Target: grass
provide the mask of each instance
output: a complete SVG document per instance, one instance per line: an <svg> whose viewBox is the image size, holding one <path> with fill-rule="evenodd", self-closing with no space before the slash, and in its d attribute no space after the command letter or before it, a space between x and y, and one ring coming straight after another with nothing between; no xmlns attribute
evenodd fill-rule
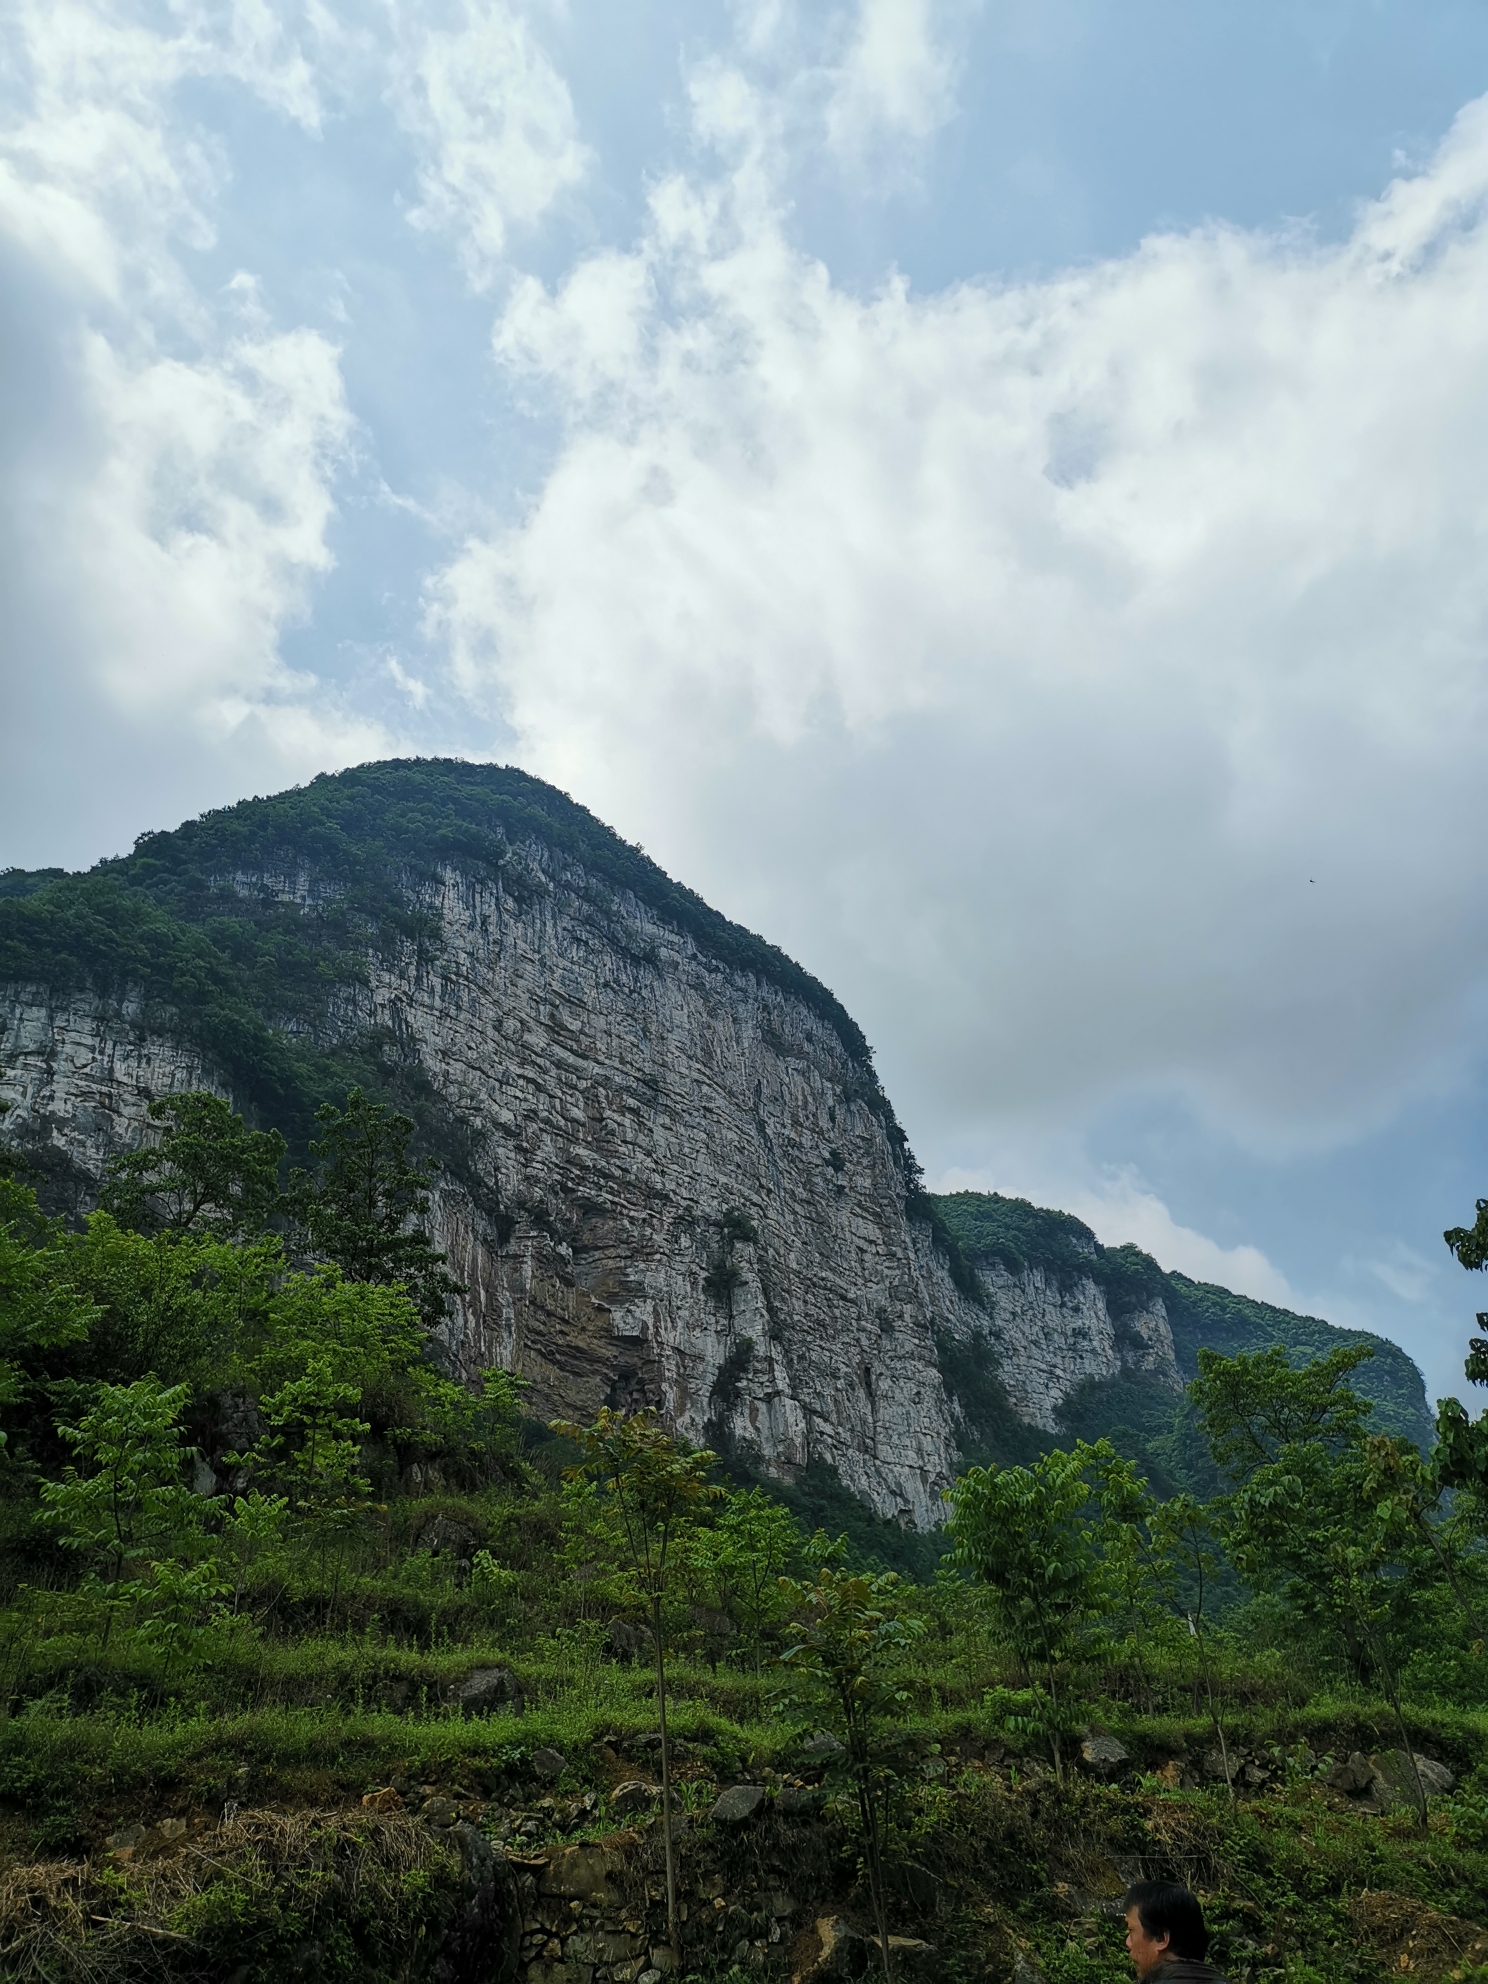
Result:
<svg viewBox="0 0 1488 1984"><path fill-rule="evenodd" d="M620 1782L653 1774L656 1708L650 1670L606 1656L604 1581L554 1575L559 1497L536 1473L524 1485L391 1506L375 1516L341 1568L293 1551L259 1563L245 1602L253 1617L203 1643L204 1658L173 1673L124 1629L104 1649L71 1613L63 1563L30 1553L35 1584L0 1614L0 1662L10 1677L0 1742L0 1975L111 1984L146 1976L211 1984L428 1978L462 1892L458 1852L407 1814L366 1812L360 1799L389 1784L434 1786L496 1840L519 1838L523 1852L635 1822L610 1803ZM1124 1971L1114 1903L1133 1872L1173 1874L1200 1888L1234 1984L1375 1984L1402 1971L1436 1984L1488 1960L1488 1725L1471 1649L1418 1664L1413 1740L1463 1780L1421 1833L1409 1816L1367 1816L1325 1786L1331 1759L1396 1743L1389 1711L1304 1646L1279 1643L1273 1618L1216 1635L1213 1655L1231 1752L1265 1763L1270 1781L1235 1802L1202 1769L1214 1739L1185 1640L1119 1650L1082 1676L1089 1726L1120 1737L1131 1757L1118 1782L1055 1783L1035 1740L992 1725L985 1693L1020 1681L961 1588L942 1578L916 1594L928 1626L898 1674L903 1711L879 1732L891 1817L894 1926L933 1940L947 1984L1041 1973L1047 1984L1104 1984ZM829 1718L827 1706L743 1652L711 1662L681 1598L669 1682L682 1804L700 1820L727 1783L811 1780L802 1740ZM774 1819L736 1840L702 1824L684 1836L684 1870L722 1880L740 1922L760 1922L769 1886L799 1888L806 1914L861 1908L854 1820L845 1806L809 1827ZM464 1524L509 1574L486 1599L410 1542L435 1510ZM466 1718L449 1703L451 1685L480 1666L512 1669L525 1695L521 1712ZM122 1866L105 1845L122 1827L182 1821L181 1839ZM688 1958L701 1981L729 1975L723 1943ZM539 1780L532 1759L543 1748L567 1760L557 1782ZM1448 1676L1459 1698L1432 1698L1431 1673ZM765 1951L784 1978L786 1941Z"/></svg>

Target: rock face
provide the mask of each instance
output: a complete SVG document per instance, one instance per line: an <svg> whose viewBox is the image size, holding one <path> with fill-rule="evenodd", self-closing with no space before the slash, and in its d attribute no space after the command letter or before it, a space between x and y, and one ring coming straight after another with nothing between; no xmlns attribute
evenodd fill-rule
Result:
<svg viewBox="0 0 1488 1984"><path fill-rule="evenodd" d="M327 1026L343 1038L378 1029L420 1067L460 1134L463 1158L434 1194L435 1234L468 1292L443 1327L448 1362L467 1378L496 1363L527 1375L536 1414L588 1419L601 1404L654 1405L692 1441L749 1453L782 1480L824 1461L878 1513L921 1528L937 1522L958 1455L959 1411L941 1373L941 1345L956 1342L995 1362L1016 1411L1045 1428L1074 1384L1135 1367L1176 1388L1173 1346L1161 1305L1116 1329L1093 1282L1068 1287L990 1264L982 1303L959 1291L927 1225L907 1213L904 1161L879 1091L829 1021L781 987L722 964L637 898L599 888L580 866L533 840L498 877L449 867L411 887L426 930L418 942L368 958L363 982L340 995ZM110 1156L141 1141L152 1097L196 1086L230 1092L196 1051L146 1026L141 1006L19 984L0 988L6 1135L42 1153L85 1205ZM310 903L319 887L314 874L233 876L243 895Z"/></svg>
<svg viewBox="0 0 1488 1984"><path fill-rule="evenodd" d="M497 1363L528 1375L536 1413L589 1418L602 1403L654 1404L692 1440L755 1450L767 1468L788 1479L819 1459L882 1514L919 1526L935 1521L956 1454L951 1411L936 1361L934 1331L967 1309L924 1231L906 1218L903 1167L864 1081L831 1026L779 989L721 967L632 899L598 903L586 876L532 846L519 893L448 870L420 900L440 939L377 961L334 1017L346 1034L382 1028L404 1043L464 1130L476 1185L444 1183L435 1194L435 1234L469 1293L444 1328L449 1362L466 1376ZM4 994L5 1134L51 1148L81 1180L96 1180L109 1156L140 1141L150 1098L180 1088L218 1085L194 1052L141 1032L137 1009L13 986ZM241 887L304 899L311 878L240 877Z"/></svg>
<svg viewBox="0 0 1488 1984"><path fill-rule="evenodd" d="M1083 1382L1108 1380L1126 1373L1141 1373L1164 1390L1179 1391L1181 1382L1165 1305L1159 1295L1146 1307L1112 1318L1104 1291L1088 1276L1067 1282L1033 1266L1014 1276L1000 1261L979 1260L975 1262L986 1296L990 1320L975 1319L971 1327L986 1335L1011 1403L1022 1418L1046 1430L1056 1430L1058 1406Z"/></svg>

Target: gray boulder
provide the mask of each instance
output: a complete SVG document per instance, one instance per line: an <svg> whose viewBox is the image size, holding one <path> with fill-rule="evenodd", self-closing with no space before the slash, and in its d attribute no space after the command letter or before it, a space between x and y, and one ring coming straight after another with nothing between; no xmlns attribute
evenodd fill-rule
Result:
<svg viewBox="0 0 1488 1984"><path fill-rule="evenodd" d="M436 1515L419 1526L413 1536L413 1550L441 1558L470 1559L478 1545L478 1539L474 1531L467 1526L442 1515Z"/></svg>
<svg viewBox="0 0 1488 1984"><path fill-rule="evenodd" d="M626 1661L649 1660L653 1659L653 1639L649 1628L643 1624L615 1617L607 1623L605 1630L606 1643L613 1658Z"/></svg>
<svg viewBox="0 0 1488 1984"><path fill-rule="evenodd" d="M568 1767L567 1759L560 1753L549 1747L541 1747L532 1753L529 1762L533 1774L543 1781L556 1782Z"/></svg>
<svg viewBox="0 0 1488 1984"><path fill-rule="evenodd" d="M764 1786L743 1784L730 1787L722 1793L712 1809L711 1817L714 1823L726 1826L740 1826L750 1823L760 1815L765 1807L767 1795Z"/></svg>
<svg viewBox="0 0 1488 1984"><path fill-rule="evenodd" d="M524 1692L511 1670L504 1667L475 1669L462 1680L452 1684L447 1691L447 1699L466 1716L487 1715L500 1712L522 1714L525 1704Z"/></svg>
<svg viewBox="0 0 1488 1984"><path fill-rule="evenodd" d="M1124 1766L1131 1760L1124 1745L1111 1735L1086 1735L1081 1744L1081 1757L1086 1766L1103 1775L1110 1775Z"/></svg>
<svg viewBox="0 0 1488 1984"><path fill-rule="evenodd" d="M1376 1766L1361 1752L1355 1751L1346 1759L1335 1764L1325 1778L1326 1787L1347 1796L1360 1797L1369 1795L1376 1776Z"/></svg>
<svg viewBox="0 0 1488 1984"><path fill-rule="evenodd" d="M1416 1773L1428 1799L1445 1794L1455 1788L1456 1778L1446 1766L1415 1753L1416 1771L1412 1772L1410 1758L1404 1750L1397 1748L1382 1752L1373 1760L1372 1796L1383 1810L1412 1809L1417 1807Z"/></svg>

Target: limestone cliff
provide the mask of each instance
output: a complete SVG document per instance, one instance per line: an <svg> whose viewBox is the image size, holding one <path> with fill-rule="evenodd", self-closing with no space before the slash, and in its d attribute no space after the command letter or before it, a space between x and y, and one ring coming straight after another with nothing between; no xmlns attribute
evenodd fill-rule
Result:
<svg viewBox="0 0 1488 1984"><path fill-rule="evenodd" d="M604 1401L657 1403L692 1438L756 1451L769 1469L789 1476L822 1459L879 1512L921 1525L933 1521L954 1460L953 1422L935 1359L934 1329L965 1306L923 1230L905 1217L905 1171L868 1087L832 1028L782 990L722 967L631 897L597 905L591 877L536 843L522 850L521 888L448 870L415 891L421 938L369 959L364 983L339 997L332 1024L344 1034L391 1033L431 1084L464 1137L463 1181L446 1180L435 1194L436 1231L468 1293L445 1328L450 1360L468 1375L497 1362L528 1375L537 1411L588 1416ZM109 1156L139 1140L152 1095L220 1080L199 1053L150 1028L138 1003L10 986L3 1005L8 1135L61 1150L79 1173L97 1179ZM314 876L236 875L239 890L313 899Z"/></svg>
<svg viewBox="0 0 1488 1984"><path fill-rule="evenodd" d="M918 1527L936 1522L961 1444L961 1411L942 1374L947 1344L996 1367L1015 1412L1046 1430L1076 1387L1131 1372L1176 1391L1179 1371L1161 1292L1114 1304L1102 1278L974 1249L974 1274L934 1216L859 1032L824 989L778 952L718 917L550 788L493 766L375 766L207 818L85 878L0 878L0 1037L6 1136L25 1145L84 1206L110 1156L140 1140L152 1096L207 1085L292 1133L350 1053L367 1051L416 1103L426 1142L446 1161L434 1203L437 1236L468 1293L444 1325L445 1355L466 1376L497 1362L527 1375L539 1414L587 1417L603 1402L652 1403L692 1439L750 1454L780 1479L826 1463L878 1513Z"/></svg>

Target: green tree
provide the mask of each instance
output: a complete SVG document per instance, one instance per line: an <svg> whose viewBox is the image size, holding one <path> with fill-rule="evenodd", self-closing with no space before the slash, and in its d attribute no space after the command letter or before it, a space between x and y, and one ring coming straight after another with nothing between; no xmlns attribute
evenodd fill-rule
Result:
<svg viewBox="0 0 1488 1984"><path fill-rule="evenodd" d="M437 1457L478 1474L491 1468L512 1439L519 1383L499 1373L478 1397L440 1372L432 1362L428 1335L410 1296L399 1286L382 1286L350 1280L335 1266L323 1265L307 1273L288 1273L266 1302L240 1364L252 1389L262 1396L303 1375L320 1360L337 1383L354 1388L357 1415L365 1420L374 1444L389 1453L400 1470L413 1460Z"/></svg>
<svg viewBox="0 0 1488 1984"><path fill-rule="evenodd" d="M450 1297L465 1291L449 1276L427 1230L430 1184L437 1168L432 1160L413 1161L409 1153L415 1125L410 1117L367 1099L359 1087L350 1090L344 1111L326 1103L316 1112L322 1135L309 1148L320 1161L316 1177L301 1170L292 1175L287 1199L313 1250L335 1264L350 1281L404 1285L429 1328L443 1319Z"/></svg>
<svg viewBox="0 0 1488 1984"><path fill-rule="evenodd" d="M227 1613L225 1602L233 1587L216 1556L208 1554L191 1561L168 1555L150 1561L126 1589L126 1597L138 1610L137 1638L163 1657L163 1681L167 1682L179 1661L189 1665L199 1657L210 1635Z"/></svg>
<svg viewBox="0 0 1488 1984"><path fill-rule="evenodd" d="M1488 1199L1477 1199L1474 1225L1470 1228L1458 1227L1446 1230L1443 1236L1446 1245L1465 1269L1480 1270L1488 1266ZM1488 1328L1488 1315L1478 1317L1481 1324Z"/></svg>
<svg viewBox="0 0 1488 1984"><path fill-rule="evenodd" d="M1162 1595L1171 1612L1184 1623L1195 1650L1198 1667L1194 1704L1196 1708L1198 1685L1202 1685L1223 1766L1229 1798L1234 1803L1234 1785L1219 1697L1214 1683L1206 1603L1223 1560L1211 1513L1193 1496L1185 1492L1155 1506L1149 1519L1156 1574Z"/></svg>
<svg viewBox="0 0 1488 1984"><path fill-rule="evenodd" d="M111 1161L99 1202L122 1226L146 1233L164 1231L237 1240L263 1233L282 1206L278 1172L288 1147L278 1131L252 1131L223 1098L203 1090L157 1098L148 1108L149 1121L163 1127L159 1142Z"/></svg>
<svg viewBox="0 0 1488 1984"><path fill-rule="evenodd" d="M1036 1719L1049 1742L1057 1779L1065 1781L1064 1741L1079 1724L1072 1695L1074 1669L1093 1650L1095 1631L1113 1604L1101 1556L1102 1516L1091 1472L1116 1461L1115 1450L1105 1441L1047 1454L1026 1467L970 1469L950 1490L956 1558L986 1589L995 1634L1015 1654L1036 1696Z"/></svg>
<svg viewBox="0 0 1488 1984"><path fill-rule="evenodd" d="M740 1493L726 1493L715 1515L712 1528L698 1533L696 1540L704 1574L747 1636L757 1677L762 1673L764 1635L782 1615L785 1601L780 1580L801 1546L800 1532L790 1512L759 1487Z"/></svg>
<svg viewBox="0 0 1488 1984"><path fill-rule="evenodd" d="M1273 1590L1303 1621L1335 1628L1354 1671L1377 1681L1394 1714L1415 1778L1422 1825L1427 1808L1400 1702L1396 1645L1405 1635L1419 1594L1439 1573L1407 1490L1409 1444L1367 1432L1371 1404L1352 1390L1346 1379L1372 1351L1352 1344L1302 1367L1293 1367L1280 1347L1228 1359L1208 1350L1199 1351L1199 1376L1189 1390L1217 1467L1231 1486L1219 1505L1231 1557L1252 1588Z"/></svg>
<svg viewBox="0 0 1488 1984"><path fill-rule="evenodd" d="M0 1448L9 1444L5 1420L25 1424L57 1352L84 1342L100 1311L74 1284L68 1272L72 1250L61 1222L43 1217L32 1189L0 1175Z"/></svg>
<svg viewBox="0 0 1488 1984"><path fill-rule="evenodd" d="M106 1645L118 1610L132 1597L123 1574L132 1563L173 1556L182 1537L199 1535L202 1504L180 1481L187 1450L182 1445L181 1414L190 1395L187 1385L167 1387L149 1376L127 1385L105 1385L79 1424L59 1429L76 1458L59 1480L42 1485L43 1518L58 1527L63 1544L86 1560L88 1584L102 1597Z"/></svg>
<svg viewBox="0 0 1488 1984"><path fill-rule="evenodd" d="M150 1236L122 1228L108 1213L91 1214L82 1232L71 1236L57 1271L93 1312L84 1348L68 1362L76 1383L153 1375L166 1382L188 1382L196 1392L211 1388L242 1342L258 1328L283 1265L279 1242L271 1236L240 1245L209 1236L162 1233Z"/></svg>
<svg viewBox="0 0 1488 1984"><path fill-rule="evenodd" d="M814 1569L810 1579L781 1581L792 1612L792 1640L780 1657L785 1666L814 1679L825 1692L843 1732L846 1766L854 1787L863 1842L864 1866L886 1980L892 1976L884 1853L885 1778L874 1741L877 1726L883 1719L901 1717L910 1697L896 1677L907 1650L924 1629L901 1580L892 1572L853 1571L845 1568L846 1537L831 1542L820 1532L805 1548Z"/></svg>
<svg viewBox="0 0 1488 1984"><path fill-rule="evenodd" d="M334 1557L334 1574L325 1614L329 1626L338 1605L346 1547L368 1505L371 1484L362 1470L362 1443L370 1426L356 1415L361 1395L358 1384L337 1379L328 1355L310 1357L303 1371L260 1399L258 1407L266 1428L249 1455L238 1457L254 1472L274 1481L286 1496L290 1520L319 1553L323 1575L327 1558Z"/></svg>
<svg viewBox="0 0 1488 1984"><path fill-rule="evenodd" d="M717 1456L706 1449L690 1449L667 1433L649 1410L627 1414L605 1407L589 1427L554 1421L553 1431L579 1444L584 1458L568 1475L592 1484L614 1521L613 1533L630 1587L649 1612L655 1657L662 1773L662 1813L666 1868L669 1937L675 1959L680 1966L666 1676L666 1603L685 1554L685 1539L708 1505L722 1493L707 1480Z"/></svg>

